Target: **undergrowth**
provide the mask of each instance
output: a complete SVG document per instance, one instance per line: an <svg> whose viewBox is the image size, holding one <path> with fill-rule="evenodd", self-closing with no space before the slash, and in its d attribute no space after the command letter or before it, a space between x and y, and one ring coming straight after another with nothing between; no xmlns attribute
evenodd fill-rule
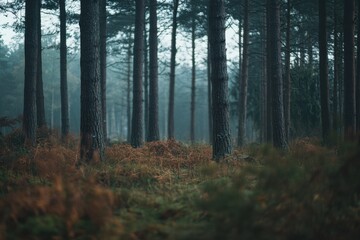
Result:
<svg viewBox="0 0 360 240"><path fill-rule="evenodd" d="M15 131L1 139L0 164L0 239L273 239L357 239L360 234L360 152L354 144L343 144L331 149L323 147L315 139L303 139L292 142L288 152L281 152L267 145L252 145L245 149L236 149L233 155L218 164L211 160L211 147L204 145L190 146L174 141L148 143L142 148L134 149L126 144L116 144L106 148L106 161L90 165L75 166L78 160L78 144L74 138L67 139L65 144L53 133L45 132L35 148L24 148L21 143L22 139L21 132Z"/></svg>

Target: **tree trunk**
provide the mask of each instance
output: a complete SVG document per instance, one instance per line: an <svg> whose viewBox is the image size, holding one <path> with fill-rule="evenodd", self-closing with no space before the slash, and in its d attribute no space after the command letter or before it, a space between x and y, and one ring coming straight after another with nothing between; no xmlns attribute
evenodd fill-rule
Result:
<svg viewBox="0 0 360 240"><path fill-rule="evenodd" d="M41 0L40 2L40 6L38 10L40 12L37 14L38 18L38 23L37 21L38 27L38 62L37 67L38 67L37 71L36 92L36 100L37 120L37 126L38 128L42 128L46 127L45 113L44 98L43 84L42 71L42 51L41 36L42 36L41 29Z"/></svg>
<svg viewBox="0 0 360 240"><path fill-rule="evenodd" d="M270 29L270 33L268 36L268 53L271 59L270 66L271 70L270 71L271 74L268 76L271 83L272 95L272 100L273 138L273 143L275 147L283 149L287 148L287 143L285 135L284 113L283 102L283 86L282 82L281 59L281 49L280 26L280 0L267 0L268 25L268 32Z"/></svg>
<svg viewBox="0 0 360 240"><path fill-rule="evenodd" d="M358 8L357 13L358 11L357 24L357 66L356 85L356 122L357 134L359 138L360 136L360 3L358 0Z"/></svg>
<svg viewBox="0 0 360 240"><path fill-rule="evenodd" d="M100 38L100 66L101 96L102 118L103 137L106 142L107 140L107 126L106 95L106 79L107 77L106 72L106 68L107 60L106 62L107 54L106 50L107 30L107 19L106 4L106 0L99 0L99 16Z"/></svg>
<svg viewBox="0 0 360 240"><path fill-rule="evenodd" d="M66 31L66 13L65 4L66 0L59 0L60 14L60 81L61 103L61 129L62 139L64 139L68 136L69 132L69 119L68 98L67 75L67 54Z"/></svg>
<svg viewBox="0 0 360 240"><path fill-rule="evenodd" d="M193 145L195 142L195 114L196 94L196 68L195 63L196 65L195 56L195 40L196 36L195 35L196 26L194 12L193 13L191 27L192 48L192 64L191 91L191 95L190 118L190 140ZM193 7L193 3L192 3L192 9Z"/></svg>
<svg viewBox="0 0 360 240"><path fill-rule="evenodd" d="M248 57L249 41L249 0L245 0L244 5L244 24L243 47L243 55L241 72L240 81L239 88L240 86L239 97L239 108L238 141L238 147L244 147L246 139L246 129L247 95L248 75L249 55Z"/></svg>
<svg viewBox="0 0 360 240"><path fill-rule="evenodd" d="M147 39L147 29L148 28L144 27L144 119L145 129L145 139L148 139L149 137L149 130L148 132L149 126L149 70L148 52L149 46Z"/></svg>
<svg viewBox="0 0 360 240"><path fill-rule="evenodd" d="M356 121L355 90L355 82L354 59L354 33L355 25L354 21L355 13L355 0L348 0L344 2L344 109L344 129L345 139L349 140L353 140L355 135L356 125Z"/></svg>
<svg viewBox="0 0 360 240"><path fill-rule="evenodd" d="M171 45L171 49L170 70L170 75L169 98L168 119L168 139L174 139L174 109L175 89L175 77L176 57L176 53L177 51L176 46L176 42L177 20L177 14L178 10L179 0L174 0L173 12L172 21L172 28Z"/></svg>
<svg viewBox="0 0 360 240"><path fill-rule="evenodd" d="M23 132L25 136L25 145L35 145L36 139L36 83L38 67L38 38L39 34L38 23L39 17L38 17L40 5L40 0L26 0L25 19L25 70L24 93L23 118Z"/></svg>
<svg viewBox="0 0 360 240"><path fill-rule="evenodd" d="M93 1L81 0L80 30L81 58L80 62L81 72L81 117L80 132L81 136L80 145L80 160L85 163L96 162L103 159L104 147L101 99L101 90L99 44L99 1Z"/></svg>
<svg viewBox="0 0 360 240"><path fill-rule="evenodd" d="M136 3L135 26L134 48L133 81L133 105L132 120L131 143L132 147L137 148L143 146L143 120L142 97L142 91L143 61L144 40L143 36L144 26L144 20L145 0L137 0Z"/></svg>
<svg viewBox="0 0 360 240"><path fill-rule="evenodd" d="M262 56L262 68L261 89L261 97L260 95L261 103L261 142L266 142L267 140L267 124L268 126L267 119L267 64L266 43L266 10L265 8L263 19L263 27L260 29L262 30L261 34Z"/></svg>
<svg viewBox="0 0 360 240"><path fill-rule="evenodd" d="M338 29L337 24L338 26L338 20L336 4L336 0L335 0L334 5L334 66L333 64L334 71L333 92L333 129L334 133L338 133L338 120L339 122L338 115L338 92L339 72L339 44Z"/></svg>
<svg viewBox="0 0 360 240"><path fill-rule="evenodd" d="M326 0L319 0L319 53L320 61L319 65L320 69L320 89L321 111L322 133L323 141L328 143L330 131L330 124L329 101L329 92L328 69L327 37L326 24L326 16L327 18L326 9Z"/></svg>
<svg viewBox="0 0 360 240"><path fill-rule="evenodd" d="M127 59L127 142L130 143L131 141L131 65L132 47L131 42L130 40L128 44ZM130 39L130 35L129 33L129 37Z"/></svg>
<svg viewBox="0 0 360 240"><path fill-rule="evenodd" d="M266 78L267 76L266 83L266 129L266 142L269 143L273 143L273 127L272 106L272 84L271 80L272 72L271 73L272 69L271 62L272 64L271 47L270 36L271 36L273 29L271 29L269 24L270 22L269 6L270 2L267 0L266 5L266 39L267 37L266 46Z"/></svg>
<svg viewBox="0 0 360 240"><path fill-rule="evenodd" d="M209 137L209 143L211 146L213 142L212 137L213 139L213 128L212 109L212 95L211 76L211 71L210 50L211 52L210 47L209 39L208 38L207 57L207 74L208 82L207 80L208 86L208 119Z"/></svg>
<svg viewBox="0 0 360 240"><path fill-rule="evenodd" d="M231 143L229 120L228 82L226 55L225 22L226 18L225 11L225 4L224 0L209 0L209 34L211 54L211 78L212 84L213 122L213 159L219 161L227 155L231 153L232 148Z"/></svg>
<svg viewBox="0 0 360 240"><path fill-rule="evenodd" d="M290 134L290 113L291 91L291 86L290 65L290 58L291 50L290 41L291 19L291 1L287 0L286 27L286 40L285 61L285 69L284 90L284 109L285 131L285 136L288 141Z"/></svg>

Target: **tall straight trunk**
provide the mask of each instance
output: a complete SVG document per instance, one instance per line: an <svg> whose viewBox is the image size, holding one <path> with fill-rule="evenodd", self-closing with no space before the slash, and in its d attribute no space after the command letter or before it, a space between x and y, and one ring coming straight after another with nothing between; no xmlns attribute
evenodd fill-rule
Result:
<svg viewBox="0 0 360 240"><path fill-rule="evenodd" d="M326 11L326 0L319 0L319 49L320 61L319 65L320 69L320 89L321 111L322 132L323 142L327 142L329 137L330 131L330 122L329 99L329 92L328 69L327 37L326 24L326 20L327 16Z"/></svg>
<svg viewBox="0 0 360 240"><path fill-rule="evenodd" d="M191 95L190 118L190 140L193 145L195 142L195 114L196 94L196 74L195 47L195 40L196 36L195 35L196 25L195 20L195 16L192 16L191 30L192 46L192 64L191 91ZM192 2L192 8L193 6L194 2L193 4Z"/></svg>
<svg viewBox="0 0 360 240"><path fill-rule="evenodd" d="M169 93L169 97L168 118L168 139L174 139L174 110L175 88L175 77L176 57L176 53L177 51L176 46L176 42L177 20L177 14L178 10L179 0L174 0L173 12L172 21L172 26L171 45L171 49L170 70L170 76Z"/></svg>
<svg viewBox="0 0 360 240"><path fill-rule="evenodd" d="M266 47L266 8L263 15L263 27L261 28L261 32L262 62L262 68L261 89L261 96L260 94L261 104L260 106L261 110L261 141L266 143L267 139L267 108L267 63L266 58L267 60Z"/></svg>
<svg viewBox="0 0 360 240"><path fill-rule="evenodd" d="M107 124L106 97L106 79L107 77L106 72L106 68L107 60L106 62L107 54L106 50L107 30L107 19L106 4L106 0L99 0L99 16L100 38L100 66L101 96L102 118L103 136L106 141L107 139Z"/></svg>
<svg viewBox="0 0 360 240"><path fill-rule="evenodd" d="M127 142L130 143L131 141L131 65L132 47L131 42L130 40L128 44L127 59L127 101ZM129 33L129 37L130 39L130 35Z"/></svg>
<svg viewBox="0 0 360 240"><path fill-rule="evenodd" d="M39 34L38 23L40 11L37 9L40 9L40 0L26 0L25 15L25 68L24 91L23 120L23 132L25 136L25 145L35 145L36 139L36 83L38 67L38 38Z"/></svg>
<svg viewBox="0 0 360 240"><path fill-rule="evenodd" d="M149 122L148 131L149 135L147 141L158 141L160 137L159 138L158 109L158 53L157 20L157 0L150 0L150 33L149 38L150 56L150 71L149 106Z"/></svg>
<svg viewBox="0 0 360 240"><path fill-rule="evenodd" d="M248 72L249 58L248 54L249 44L249 0L245 0L244 5L244 24L243 47L243 55L241 73L241 78L239 86L240 86L239 103L239 114L238 137L238 146L242 148L245 144L246 138L245 140L246 134L246 122L247 100L247 96L248 76Z"/></svg>
<svg viewBox="0 0 360 240"><path fill-rule="evenodd" d="M207 80L208 88L208 122L209 144L211 145L213 142L212 137L213 139L213 128L212 109L212 95L211 76L211 71L210 50L211 52L210 47L209 39L208 38L207 57L207 74L208 82Z"/></svg>
<svg viewBox="0 0 360 240"><path fill-rule="evenodd" d="M228 80L226 56L225 21L226 20L225 9L225 4L224 0L209 0L209 30L211 61L211 78L212 84L213 122L213 158L215 161L219 161L227 155L231 153L232 150L229 121L229 112L228 89Z"/></svg>
<svg viewBox="0 0 360 240"><path fill-rule="evenodd" d="M344 132L346 140L351 140L355 137L356 123L355 89L355 82L354 45L354 33L355 25L354 21L355 15L355 0L345 0L344 3Z"/></svg>
<svg viewBox="0 0 360 240"><path fill-rule="evenodd" d="M42 50L41 35L42 37L41 28L41 0L40 1L40 6L38 10L40 12L37 14L38 18L38 63L37 67L38 67L37 73L36 90L36 100L37 120L37 127L40 128L46 127L45 113L44 98L43 84L42 69Z"/></svg>
<svg viewBox="0 0 360 240"><path fill-rule="evenodd" d="M339 122L338 115L338 92L339 72L339 49L338 51L339 46L338 27L338 20L336 4L336 0L334 2L334 31L334 66L333 64L334 71L333 92L333 129L334 133L338 133L338 120Z"/></svg>
<svg viewBox="0 0 360 240"><path fill-rule="evenodd" d="M144 27L144 113L145 135L145 139L148 139L149 135L149 130L148 132L149 124L149 70L148 52L149 46L147 39L147 29L148 28Z"/></svg>
<svg viewBox="0 0 360 240"><path fill-rule="evenodd" d="M272 67L271 65L272 61L271 52L271 48L272 48L270 40L269 40L272 33L273 29L271 29L269 25L270 21L270 15L268 12L268 10L270 2L267 0L266 5L266 39L267 37L266 46L266 99L266 132L266 142L269 143L273 143L273 133L272 100L272 84L271 80L272 72Z"/></svg>
<svg viewBox="0 0 360 240"><path fill-rule="evenodd" d="M267 0L268 4L267 3L268 9L267 8L268 17L268 29L272 31L269 33L268 38L269 46L268 53L270 55L271 61L270 66L271 70L271 74L268 76L271 83L272 95L272 101L273 137L273 143L275 147L283 149L287 148L287 143L285 135L284 113L283 102L283 85L282 81L281 60L281 49L280 26L280 0Z"/></svg>
<svg viewBox="0 0 360 240"><path fill-rule="evenodd" d="M357 67L356 72L357 70L356 79L356 122L357 134L360 138L360 3L358 0L357 7L358 7L357 12L358 15L357 20L358 20L357 23Z"/></svg>
<svg viewBox="0 0 360 240"><path fill-rule="evenodd" d="M103 160L104 148L101 99L100 60L99 51L100 40L99 25L99 1L93 1L81 0L80 29L81 58L80 62L81 72L81 115L80 132L81 136L80 143L80 156L81 162L88 163Z"/></svg>
<svg viewBox="0 0 360 240"><path fill-rule="evenodd" d="M134 48L133 81L133 105L132 120L131 143L132 147L137 148L143 146L143 119L142 98L142 94L143 90L142 87L143 65L144 35L143 37L144 25L144 20L145 0L137 0L136 3L135 26Z"/></svg>
<svg viewBox="0 0 360 240"><path fill-rule="evenodd" d="M287 4L286 23L286 40L285 61L285 69L284 90L284 110L285 130L285 134L288 141L290 134L290 113L291 91L291 86L290 65L290 58L291 50L290 41L291 19L291 0L287 0Z"/></svg>
<svg viewBox="0 0 360 240"><path fill-rule="evenodd" d="M66 3L66 0L59 0L60 14L60 82L61 104L61 131L62 137L64 140L69 133L69 119L68 98L67 75L67 54L66 31L66 11L65 7Z"/></svg>

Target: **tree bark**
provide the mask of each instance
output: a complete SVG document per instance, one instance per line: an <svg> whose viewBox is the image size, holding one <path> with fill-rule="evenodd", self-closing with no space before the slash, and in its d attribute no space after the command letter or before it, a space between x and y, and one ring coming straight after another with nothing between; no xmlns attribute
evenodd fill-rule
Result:
<svg viewBox="0 0 360 240"><path fill-rule="evenodd" d="M145 139L148 139L149 137L149 130L148 132L149 126L149 66L148 55L149 45L147 39L147 29L148 28L144 27L144 113L145 135Z"/></svg>
<svg viewBox="0 0 360 240"><path fill-rule="evenodd" d="M320 89L321 111L322 133L323 141L326 143L329 139L330 130L329 95L328 67L327 39L326 22L327 15L326 12L326 0L319 0L319 49L320 61L319 65L320 69Z"/></svg>
<svg viewBox="0 0 360 240"><path fill-rule="evenodd" d="M174 133L174 110L175 88L175 79L176 57L176 53L177 51L176 46L176 42L177 20L177 14L178 10L179 0L174 0L173 12L172 21L172 26L171 45L171 49L170 70L170 78L169 93L169 97L168 118L168 139L173 139L175 138Z"/></svg>
<svg viewBox="0 0 360 240"><path fill-rule="evenodd" d="M225 13L224 0L209 0L209 32L211 60L211 65L212 69L211 76L212 85L213 121L213 158L215 161L219 161L227 155L231 153L232 150L229 121L229 112L228 89L228 80L226 56L225 22L226 18Z"/></svg>
<svg viewBox="0 0 360 240"><path fill-rule="evenodd" d="M36 83L38 67L38 23L39 17L38 17L40 5L40 0L26 0L25 17L25 69L24 92L23 119L23 132L25 136L25 144L31 146L35 145L36 139Z"/></svg>
<svg viewBox="0 0 360 240"><path fill-rule="evenodd" d="M248 76L248 72L249 58L248 54L249 44L249 0L245 0L244 5L244 24L243 47L243 55L241 73L240 81L239 88L240 86L239 97L239 111L238 134L238 147L244 147L246 140L246 127L247 105L247 98Z"/></svg>
<svg viewBox="0 0 360 240"><path fill-rule="evenodd" d="M81 72L81 117L80 132L81 136L80 143L80 162L87 163L96 162L103 159L104 149L104 144L102 124L101 88L100 71L100 64L99 47L100 43L99 38L99 4L98 0L91 1L81 0L80 29L81 58L80 62Z"/></svg>
<svg viewBox="0 0 360 240"><path fill-rule="evenodd" d="M149 106L149 112L148 141L158 141L160 137L159 136L158 113L158 52L157 19L157 0L150 0L150 33L149 38L150 56L150 71Z"/></svg>
<svg viewBox="0 0 360 240"><path fill-rule="evenodd" d="M334 71L333 92L333 129L334 133L338 133L338 124L339 120L338 113L338 93L339 73L339 47L338 26L338 20L336 4L336 0L334 2L334 52L334 66L333 64Z"/></svg>
<svg viewBox="0 0 360 240"><path fill-rule="evenodd" d="M357 23L357 66L356 85L356 122L357 134L359 138L360 136L360 3L358 0L357 7L358 7L357 12L358 12L357 19L358 20ZM359 141L360 143L360 138Z"/></svg>
<svg viewBox="0 0 360 240"><path fill-rule="evenodd" d="M101 97L102 117L102 121L103 135L105 142L107 139L107 122L106 97L106 80L107 76L106 72L107 56L106 44L107 36L107 19L106 4L106 0L99 0L99 11L100 43L100 65Z"/></svg>
<svg viewBox="0 0 360 240"><path fill-rule="evenodd" d="M271 84L272 94L272 120L273 125L272 129L273 137L273 143L275 147L283 149L287 148L287 143L285 135L284 113L283 102L283 85L282 81L281 60L281 49L280 26L280 0L267 0L268 28L268 33L270 33L268 36L268 53L271 60L270 65L270 75L268 76Z"/></svg>
<svg viewBox="0 0 360 240"><path fill-rule="evenodd" d="M143 37L144 25L144 20L145 0L137 0L136 3L135 26L134 48L133 81L133 105L132 120L131 143L132 147L137 148L143 146L143 119L142 98L142 94L143 90L142 87L143 65L144 35Z"/></svg>
<svg viewBox="0 0 360 240"><path fill-rule="evenodd" d="M66 0L59 0L60 14L60 81L61 103L61 132L63 141L68 135L69 133L69 121L68 98L67 75L67 54L66 31L66 11L65 6Z"/></svg>
<svg viewBox="0 0 360 240"><path fill-rule="evenodd" d="M131 141L131 65L132 47L131 42L130 40L128 44L127 57L127 142L130 143ZM129 33L129 39L131 35Z"/></svg>
<svg viewBox="0 0 360 240"><path fill-rule="evenodd" d="M213 128L212 109L212 94L211 75L211 71L210 50L211 52L210 47L209 39L208 38L207 57L207 75L208 79L207 84L208 82L208 119L209 137L209 143L211 146L213 142L212 137L213 139Z"/></svg>
<svg viewBox="0 0 360 240"><path fill-rule="evenodd" d="M285 136L287 140L289 139L290 135L290 119L291 87L290 65L290 58L291 50L290 41L291 19L291 0L287 0L286 24L286 40L285 61L285 70L284 91L284 109L285 131Z"/></svg>
<svg viewBox="0 0 360 240"><path fill-rule="evenodd" d="M191 95L190 118L190 140L193 145L195 142L195 114L196 108L195 110L196 100L196 65L195 54L195 40L196 36L195 35L196 26L195 19L195 15L194 17L195 12L193 10L191 27L192 49L192 60L191 89ZM192 3L192 8L194 8L194 3Z"/></svg>
<svg viewBox="0 0 360 240"><path fill-rule="evenodd" d="M344 134L346 140L352 140L355 136L356 126L356 122L355 89L354 50L354 40L355 18L355 0L345 0L344 3L344 104L344 109L343 107L344 115Z"/></svg>

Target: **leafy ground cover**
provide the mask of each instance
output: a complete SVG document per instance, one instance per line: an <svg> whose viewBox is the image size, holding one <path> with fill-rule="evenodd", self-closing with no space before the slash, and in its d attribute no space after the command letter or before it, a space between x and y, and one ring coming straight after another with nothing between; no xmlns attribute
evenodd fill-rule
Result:
<svg viewBox="0 0 360 240"><path fill-rule="evenodd" d="M323 147L313 139L304 139L293 142L288 152L280 152L266 145L253 145L237 151L219 164L211 161L211 147L204 145L190 146L174 141L148 143L143 148L135 149L126 144L115 144L106 148L106 161L91 165L76 167L78 152L76 140L71 139L65 144L60 143L55 136L46 136L40 139L37 148L27 149L22 147L20 133L16 131L0 139L0 239L358 239L360 234L360 151L353 144L341 144L331 149Z"/></svg>

